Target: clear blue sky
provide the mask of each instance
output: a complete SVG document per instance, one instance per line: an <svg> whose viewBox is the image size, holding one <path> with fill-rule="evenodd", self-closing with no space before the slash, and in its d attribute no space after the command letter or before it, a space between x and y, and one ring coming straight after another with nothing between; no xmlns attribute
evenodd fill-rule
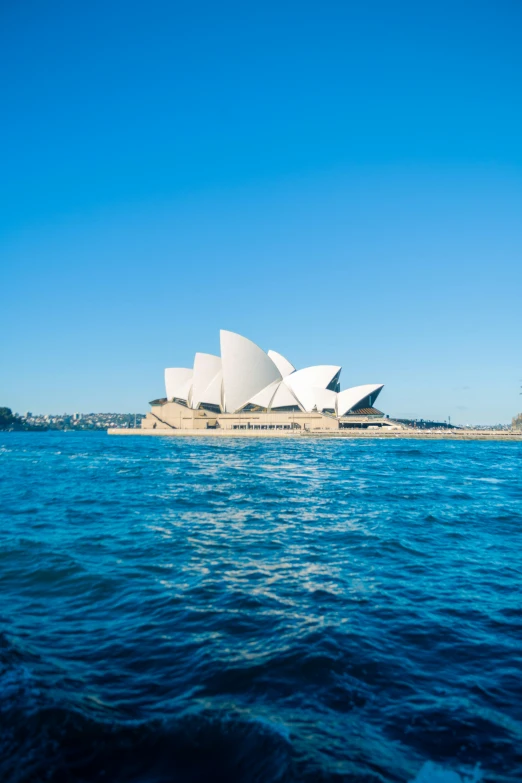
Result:
<svg viewBox="0 0 522 783"><path fill-rule="evenodd" d="M163 394L163 367L190 365L195 350L218 352L218 328L241 332L266 348L281 351L295 364L340 363L342 386L383 381L381 407L391 415L448 418L465 423L507 421L522 408L522 51L522 7L518 0L459 2L288 2L242 3L120 2L60 2L0 4L1 117L0 232L2 356L0 366L0 403L21 412L147 411L147 401Z"/></svg>

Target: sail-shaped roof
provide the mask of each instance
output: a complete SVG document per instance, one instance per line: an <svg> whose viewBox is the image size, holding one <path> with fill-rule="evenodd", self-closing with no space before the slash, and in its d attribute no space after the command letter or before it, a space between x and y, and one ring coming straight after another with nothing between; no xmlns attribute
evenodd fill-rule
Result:
<svg viewBox="0 0 522 783"><path fill-rule="evenodd" d="M351 410L359 406L368 397L368 407L372 407L384 384L367 384L349 388L337 394L337 413L339 417L345 415Z"/></svg>
<svg viewBox="0 0 522 783"><path fill-rule="evenodd" d="M318 412L321 412L325 410L336 410L337 400L337 393L329 389L319 388L314 388L313 391L315 402L315 406Z"/></svg>
<svg viewBox="0 0 522 783"><path fill-rule="evenodd" d="M211 382L204 393L202 401L203 404L210 404L218 406L223 412L223 392L222 394L223 381L222 370L220 370Z"/></svg>
<svg viewBox="0 0 522 783"><path fill-rule="evenodd" d="M241 335L225 330L221 330L220 335L225 410L232 413L238 411L247 404L252 397L275 381L281 381L282 377L276 365L265 352L254 343Z"/></svg>
<svg viewBox="0 0 522 783"><path fill-rule="evenodd" d="M280 385L280 381L275 381L252 397L248 402L253 405L259 406L267 409L270 407L273 397Z"/></svg>
<svg viewBox="0 0 522 783"><path fill-rule="evenodd" d="M271 402L270 408L273 410L277 410L279 408L283 408L297 406L303 409L292 390L283 382L279 384L279 385L275 394Z"/></svg>
<svg viewBox="0 0 522 783"><path fill-rule="evenodd" d="M220 334L221 356L196 352L193 368L166 368L165 373L166 396L168 400L176 399L184 401L194 409L201 405L211 405L219 407L221 411L231 413L239 412L248 405L255 405L270 411L297 406L303 411L336 411L337 416L342 416L355 408L372 407L383 386L382 384L369 384L353 387L338 393L341 367L334 365L317 365L298 370L282 355L272 350L267 353L250 340L234 332L222 330Z"/></svg>
<svg viewBox="0 0 522 783"><path fill-rule="evenodd" d="M283 378L289 375L295 371L295 367L283 356L279 353L272 350L268 350L268 355L272 360L277 367L279 371Z"/></svg>
<svg viewBox="0 0 522 783"><path fill-rule="evenodd" d="M319 388L326 389L340 372L341 367L330 365L317 365L298 370L285 378L284 382L292 391L305 411L312 411L316 403L314 389Z"/></svg>
<svg viewBox="0 0 522 783"><path fill-rule="evenodd" d="M214 380L221 371L222 363L220 357L205 353L196 353L194 361L193 382L191 407L196 408L202 403L210 403L208 391ZM215 399L215 390L212 390L212 394ZM219 404L219 396L218 401L211 404Z"/></svg>
<svg viewBox="0 0 522 783"><path fill-rule="evenodd" d="M192 385L193 370L186 368L165 368L165 378L166 396L169 401L175 398L181 399L187 401L189 397L190 390Z"/></svg>

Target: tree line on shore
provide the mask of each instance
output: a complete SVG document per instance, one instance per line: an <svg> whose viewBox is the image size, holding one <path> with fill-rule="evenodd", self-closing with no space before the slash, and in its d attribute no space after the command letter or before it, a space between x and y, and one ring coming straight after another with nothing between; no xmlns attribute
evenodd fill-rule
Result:
<svg viewBox="0 0 522 783"><path fill-rule="evenodd" d="M0 431L23 431L39 429L46 429L42 427L37 427L33 425L29 425L25 420L13 413L11 409L7 407L0 407Z"/></svg>

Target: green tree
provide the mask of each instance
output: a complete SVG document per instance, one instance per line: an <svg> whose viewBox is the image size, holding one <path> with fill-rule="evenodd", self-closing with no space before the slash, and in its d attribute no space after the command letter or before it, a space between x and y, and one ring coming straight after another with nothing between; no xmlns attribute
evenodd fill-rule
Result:
<svg viewBox="0 0 522 783"><path fill-rule="evenodd" d="M7 429L12 423L13 417L12 410L7 407L0 407L0 429Z"/></svg>
<svg viewBox="0 0 522 783"><path fill-rule="evenodd" d="M0 407L0 430L24 429L24 423L21 418L13 414L11 409L7 407Z"/></svg>

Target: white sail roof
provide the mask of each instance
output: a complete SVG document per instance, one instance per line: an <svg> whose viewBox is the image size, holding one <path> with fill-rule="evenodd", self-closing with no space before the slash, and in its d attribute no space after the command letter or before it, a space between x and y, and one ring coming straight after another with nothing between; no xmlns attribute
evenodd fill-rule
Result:
<svg viewBox="0 0 522 783"><path fill-rule="evenodd" d="M241 335L221 329L220 335L225 409L228 412L236 412L246 405L252 397L275 381L281 381L282 377L276 365L266 353L254 343Z"/></svg>
<svg viewBox="0 0 522 783"><path fill-rule="evenodd" d="M315 388L313 390L315 401L315 405L318 412L322 412L324 410L336 410L337 398L337 393L329 389Z"/></svg>
<svg viewBox="0 0 522 783"><path fill-rule="evenodd" d="M175 397L187 401L188 399L192 383L193 373L193 369L183 368L165 368L165 376L166 396L169 401Z"/></svg>
<svg viewBox="0 0 522 783"><path fill-rule="evenodd" d="M316 403L314 389L319 388L325 389L332 381L341 370L341 366L323 365L318 365L305 368L297 371L288 376L284 379L284 383L292 390L299 402L305 411L312 411Z"/></svg>
<svg viewBox="0 0 522 783"><path fill-rule="evenodd" d="M202 402L205 403L219 406L222 411L223 409L222 389L223 383L222 369L220 370L211 382L205 391L203 397Z"/></svg>
<svg viewBox="0 0 522 783"><path fill-rule="evenodd" d="M283 407L296 406L302 408L291 389L283 382L280 383L276 392L273 398L270 406L272 410Z"/></svg>
<svg viewBox="0 0 522 783"><path fill-rule="evenodd" d="M283 356L279 353L272 350L268 350L268 355L272 360L277 367L280 373L283 378L289 375L295 371L295 367Z"/></svg>
<svg viewBox="0 0 522 783"><path fill-rule="evenodd" d="M209 387L221 370L222 363L220 357L214 355L203 353L196 353L194 361L193 381L191 407L196 408L202 403L209 403L208 394ZM219 404L219 397L217 402L212 404Z"/></svg>
<svg viewBox="0 0 522 783"><path fill-rule="evenodd" d="M370 405L372 405L385 384L367 384L349 388L338 393L337 398L337 415L342 416L346 414L367 397L371 397Z"/></svg>
<svg viewBox="0 0 522 783"><path fill-rule="evenodd" d="M280 385L280 381L275 381L252 397L249 401L250 404L259 406L268 409L271 403L273 397L276 391Z"/></svg>
<svg viewBox="0 0 522 783"><path fill-rule="evenodd" d="M267 353L250 340L234 332L222 330L220 334L221 356L196 352L193 368L168 368L164 371L167 400L180 399L195 409L204 404L218 406L222 412L235 413L250 404L269 410L276 410L297 405L303 412L334 410L338 416L343 416L353 409L373 406L377 397L383 388L383 384L369 384L353 387L338 393L340 366L330 365L317 365L298 370L282 355L272 349Z"/></svg>

